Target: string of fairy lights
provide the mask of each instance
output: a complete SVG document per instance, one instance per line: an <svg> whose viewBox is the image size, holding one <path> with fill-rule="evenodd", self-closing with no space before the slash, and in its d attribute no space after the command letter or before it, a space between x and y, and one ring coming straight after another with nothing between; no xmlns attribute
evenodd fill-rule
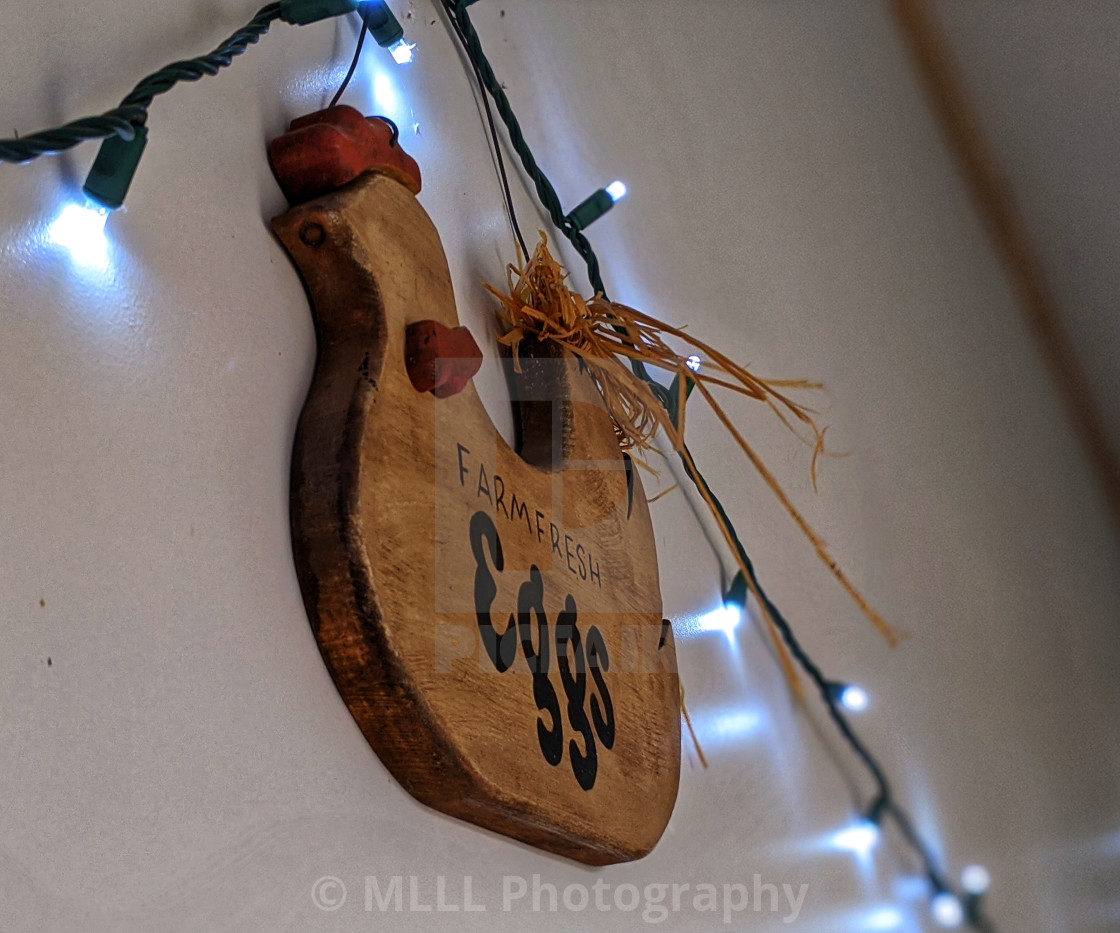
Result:
<svg viewBox="0 0 1120 933"><path fill-rule="evenodd" d="M276 21L299 26L354 13L362 20L352 65L331 103L336 103L354 74L367 34L401 66L413 60L415 46L406 40L402 26L384 0L281 0L263 6L250 21L207 55L174 63L144 78L114 109L25 136L0 140L0 162L21 163L67 150L86 141L103 141L83 188L90 214L103 218L122 206L146 146L148 110L155 98L180 83L215 75L266 34ZM867 708L870 698L862 688L826 677L795 635L792 627L762 589L748 555L730 520L701 473L685 460L687 477L714 503L751 578L737 573L724 600L724 614L737 619L746 609L748 589L764 602L792 656L815 686L838 732L873 779L877 789L870 803L849 827L836 834L838 846L866 854L879 840L881 827L889 821L922 863L928 884L931 919L948 929L965 925L981 931L995 930L983 911L983 900L992 880L984 867L970 864L961 872L959 884L950 883L928 844L894 794L883 767L854 730L849 716ZM592 290L605 295L598 259L584 231L627 193L623 181L611 182L568 211L529 147L502 83L497 79L467 10L478 0L438 0L478 86L511 225L525 255L529 253L519 226L503 154L503 145L492 113L495 108L506 130L508 144L519 160L534 193L556 227L585 261ZM657 384L638 362L634 367L676 421L676 388ZM695 372L704 364L700 357L690 357L686 365Z"/></svg>

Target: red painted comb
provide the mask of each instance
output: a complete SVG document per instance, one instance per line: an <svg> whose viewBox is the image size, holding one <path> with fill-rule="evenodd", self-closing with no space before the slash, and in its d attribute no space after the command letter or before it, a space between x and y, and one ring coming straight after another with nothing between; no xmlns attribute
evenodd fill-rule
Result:
<svg viewBox="0 0 1120 933"><path fill-rule="evenodd" d="M395 125L381 117L365 117L351 106L339 105L293 120L288 132L272 141L268 149L270 163L284 193L291 205L305 202L342 186L368 171L381 172L399 182L415 195L421 190L421 176L417 164L400 146Z"/></svg>

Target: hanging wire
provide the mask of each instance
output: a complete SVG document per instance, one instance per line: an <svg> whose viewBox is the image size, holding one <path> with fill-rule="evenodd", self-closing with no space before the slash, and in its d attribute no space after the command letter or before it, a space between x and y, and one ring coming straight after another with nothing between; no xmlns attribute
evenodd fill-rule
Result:
<svg viewBox="0 0 1120 933"><path fill-rule="evenodd" d="M867 814L877 822L890 818L921 862L934 894L950 892L965 904L969 899L953 889L939 866L928 843L919 835L908 812L898 803L882 765L856 733L836 698L833 681L826 677L796 637L792 627L762 588L747 552L723 506L696 465L687 446L679 452L685 472L727 531L740 566L745 568L745 584L765 608L793 657L817 689L837 730L871 776L877 790ZM594 292L607 298L597 257L587 237L573 225L564 211L557 192L532 153L510 103L487 58L466 9L473 0L442 0L456 35L481 85L493 100L507 131L508 138L550 219L586 263L587 275ZM633 360L632 366L677 423L678 414L671 392L652 379L642 363ZM995 929L974 904L965 919L976 929L990 933ZM513 215L512 199L507 204Z"/></svg>
<svg viewBox="0 0 1120 933"><path fill-rule="evenodd" d="M393 120L383 115L379 115L375 118L389 126L391 132L389 142L390 146L395 147L398 143L400 131L398 126Z"/></svg>
<svg viewBox="0 0 1120 933"><path fill-rule="evenodd" d="M361 54L364 41L368 32L368 24L363 20L352 61L344 78L328 105L328 108L334 107L339 101L352 79L360 59Z"/></svg>
<svg viewBox="0 0 1120 933"><path fill-rule="evenodd" d="M525 261L531 255L519 225L509 183L501 142L495 123L489 97L483 75L474 57L468 51L466 56L474 74L483 106L497 166L508 216ZM445 3L447 8L450 22L463 48L467 50L467 40L449 6Z"/></svg>
<svg viewBox="0 0 1120 933"><path fill-rule="evenodd" d="M0 139L0 162L21 163L46 155L59 153L86 141L118 136L127 141L134 139L138 127L146 123L150 104L156 96L165 93L181 81L197 81L203 77L215 75L262 37L281 14L281 3L275 2L262 7L249 23L234 33L209 54L192 59L175 62L146 77L124 98L119 106L99 115L81 118L57 128L16 138Z"/></svg>

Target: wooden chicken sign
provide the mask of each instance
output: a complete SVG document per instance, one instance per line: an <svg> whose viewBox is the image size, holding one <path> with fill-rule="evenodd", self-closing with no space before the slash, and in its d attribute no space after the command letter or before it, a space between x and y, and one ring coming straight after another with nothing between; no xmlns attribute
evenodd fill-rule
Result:
<svg viewBox="0 0 1120 933"><path fill-rule="evenodd" d="M339 691L372 748L409 794L438 810L584 863L605 864L644 857L661 837L676 799L680 761L679 687L672 630L662 617L654 536L640 478L622 451L593 381L564 351L523 347L513 387L522 440L514 452L495 429L471 381L482 361L477 345L457 316L448 266L436 229L417 199L421 174L387 122L338 106L296 121L270 147L270 160L292 207L272 224L306 283L317 322L320 356L295 440L291 496L295 562L314 635Z"/></svg>

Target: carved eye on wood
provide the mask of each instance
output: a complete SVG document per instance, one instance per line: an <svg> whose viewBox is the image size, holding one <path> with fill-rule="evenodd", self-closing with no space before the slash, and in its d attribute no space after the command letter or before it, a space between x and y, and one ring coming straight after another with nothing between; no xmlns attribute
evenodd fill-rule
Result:
<svg viewBox="0 0 1120 933"><path fill-rule="evenodd" d="M651 851L669 819L677 792L680 750L679 691L672 632L663 632L656 554L648 507L638 476L621 452L595 386L574 360L554 348L522 346L522 372L513 379L522 437L519 453L503 441L469 380L477 369L477 347L458 321L447 262L436 229L399 173L374 166L272 222L307 285L318 326L321 354L295 440L292 494L294 553L307 611L326 664L367 741L406 790L434 808L539 847L596 865L638 858ZM285 190L306 190L290 175ZM323 234L305 239L310 224Z"/></svg>

